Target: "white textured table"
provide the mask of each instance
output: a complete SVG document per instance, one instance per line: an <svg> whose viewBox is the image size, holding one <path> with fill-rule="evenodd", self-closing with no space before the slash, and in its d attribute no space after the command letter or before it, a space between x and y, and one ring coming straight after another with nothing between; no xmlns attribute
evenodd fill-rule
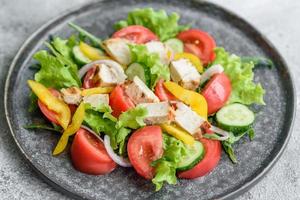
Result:
<svg viewBox="0 0 300 200"><path fill-rule="evenodd" d="M245 1L223 0L214 0L212 1L229 9L243 17L269 38L275 46L285 58L295 78L297 91L300 91L300 44L299 40L300 36L300 1L292 0L251 0ZM0 0L0 86L2 95L4 90L4 83L9 65L17 51L26 38L45 22L61 13L89 2L88 0L66 0L62 1L56 0L47 1L33 0ZM0 199L67 199L67 197L59 193L42 181L39 177L22 157L10 134L5 120L3 105L0 105L0 125L1 129L0 134ZM298 93L297 110L298 115L296 119L293 134L286 150L280 159L271 171L264 179L238 199L270 199L274 200L289 199L300 199L300 171L298 167L300 160L300 118L299 114L300 108L299 94Z"/></svg>

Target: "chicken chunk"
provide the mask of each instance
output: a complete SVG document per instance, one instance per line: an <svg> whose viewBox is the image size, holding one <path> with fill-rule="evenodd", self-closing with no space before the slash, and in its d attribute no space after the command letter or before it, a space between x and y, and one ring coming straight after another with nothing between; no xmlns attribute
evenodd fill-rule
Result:
<svg viewBox="0 0 300 200"><path fill-rule="evenodd" d="M192 64L189 60L185 59L179 59L179 60L171 62L170 71L171 76L172 80L180 85L186 89L194 90L198 87L199 87L201 77L197 70Z"/></svg>
<svg viewBox="0 0 300 200"><path fill-rule="evenodd" d="M181 127L189 133L193 135L199 131L200 131L200 127L203 122L205 122L205 120L203 119L195 112L189 107L183 103L181 102L179 102L176 104L177 108L175 112L175 123Z"/></svg>
<svg viewBox="0 0 300 200"><path fill-rule="evenodd" d="M130 50L128 46L128 44L131 42L127 40L120 38L111 38L109 39L104 41L103 44L104 47L107 53L112 57L118 62L121 64L126 66L131 63L131 59Z"/></svg>
<svg viewBox="0 0 300 200"><path fill-rule="evenodd" d="M118 69L115 65L115 67L110 66L106 64L98 64L97 67L97 69L95 77L94 76L95 81L99 81L100 83L99 87L100 86L104 87L115 86L115 85L124 83L126 76L121 66L118 66L122 69ZM118 65L117 62L116 64Z"/></svg>
<svg viewBox="0 0 300 200"><path fill-rule="evenodd" d="M166 45L161 42L157 41L152 41L145 44L147 48L148 52L153 53L158 53L158 54L160 57L160 59L163 64L169 64L169 57L171 53L171 52L167 47Z"/></svg>
<svg viewBox="0 0 300 200"><path fill-rule="evenodd" d="M148 125L161 124L167 122L168 122L170 109L170 106L168 102L161 102L157 103L147 103L139 104L139 106L146 108L148 112L147 116L144 120L144 122Z"/></svg>
<svg viewBox="0 0 300 200"><path fill-rule="evenodd" d="M62 97L65 103L69 104L73 104L78 105L81 101L82 97L81 94L81 90L79 88L75 87L71 87L69 88L65 88L61 89L61 91Z"/></svg>
<svg viewBox="0 0 300 200"><path fill-rule="evenodd" d="M109 102L109 95L107 94L95 94L91 95L83 97L83 102L86 103L90 104L91 106L96 108L101 104L107 104L108 106Z"/></svg>
<svg viewBox="0 0 300 200"><path fill-rule="evenodd" d="M146 103L150 103L159 102L159 100L157 96L149 89L141 79L136 76L133 78L133 82L125 86L125 92L135 104Z"/></svg>

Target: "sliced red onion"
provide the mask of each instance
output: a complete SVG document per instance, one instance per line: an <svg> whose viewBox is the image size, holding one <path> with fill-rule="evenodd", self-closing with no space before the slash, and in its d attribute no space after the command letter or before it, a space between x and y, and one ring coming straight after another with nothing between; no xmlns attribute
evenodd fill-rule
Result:
<svg viewBox="0 0 300 200"><path fill-rule="evenodd" d="M105 135L104 138L104 145L106 149L107 152L113 161L117 163L119 165L123 167L130 167L132 166L128 159L126 159L117 155L112 148L110 144L110 139L108 135Z"/></svg>
<svg viewBox="0 0 300 200"><path fill-rule="evenodd" d="M218 139L221 141L227 140L229 137L229 133L226 131L214 126L211 126L210 130L222 136Z"/></svg>
<svg viewBox="0 0 300 200"><path fill-rule="evenodd" d="M79 77L82 78L88 71L90 69L96 64L104 64L112 68L117 73L119 78L122 83L123 80L124 82L127 77L125 74L123 69L121 65L118 63L112 60L99 60L92 62L85 65L79 70Z"/></svg>
<svg viewBox="0 0 300 200"><path fill-rule="evenodd" d="M103 139L98 135L100 134L98 134L91 129L86 126L82 125L81 124L81 128L82 128L90 132L91 133L98 139L102 142L104 143Z"/></svg>
<svg viewBox="0 0 300 200"><path fill-rule="evenodd" d="M200 84L203 84L205 82L211 77L215 74L221 73L225 70L224 69L221 65L217 64L218 65L214 65L209 68L201 75Z"/></svg>

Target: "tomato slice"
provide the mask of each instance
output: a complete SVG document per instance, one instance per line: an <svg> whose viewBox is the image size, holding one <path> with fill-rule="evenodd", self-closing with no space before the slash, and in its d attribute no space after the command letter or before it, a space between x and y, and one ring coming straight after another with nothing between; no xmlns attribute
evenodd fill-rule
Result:
<svg viewBox="0 0 300 200"><path fill-rule="evenodd" d="M164 81L165 80L161 79L157 82L155 89L155 95L162 101L167 101L176 100L176 97L167 90L165 88L163 85Z"/></svg>
<svg viewBox="0 0 300 200"><path fill-rule="evenodd" d="M83 85L82 85L85 89L97 87L99 84L98 82L94 80L94 77L97 70L97 69L96 65L95 67L93 67L90 69L88 71L85 76L83 81Z"/></svg>
<svg viewBox="0 0 300 200"><path fill-rule="evenodd" d="M107 153L103 143L92 134L83 128L79 129L74 138L71 148L71 156L72 162L75 168L80 171L84 173L96 175L100 175L109 173L115 169L117 165L109 156Z"/></svg>
<svg viewBox="0 0 300 200"><path fill-rule="evenodd" d="M192 169L178 173L178 177L180 178L191 179L197 178L205 175L212 171L217 165L221 157L221 144L219 141L215 140L211 140L203 138L200 140L204 146L205 152L204 158L194 167Z"/></svg>
<svg viewBox="0 0 300 200"><path fill-rule="evenodd" d="M131 163L138 174L147 179L152 179L155 173L155 169L150 165L152 161L159 159L163 153L163 142L162 131L159 126L147 126L134 132L129 139L127 147L128 155Z"/></svg>
<svg viewBox="0 0 300 200"><path fill-rule="evenodd" d="M177 38L184 42L184 50L189 53L192 53L199 57L203 64L207 64L213 61L215 58L214 47L215 49L216 45L215 41L212 36L208 34L208 33L198 29L192 29L181 32L177 36Z"/></svg>
<svg viewBox="0 0 300 200"><path fill-rule="evenodd" d="M226 102L229 98L231 93L232 88L231 87L231 83L228 77L224 73L220 73L213 76L205 86L201 93L205 98L207 102L208 106L208 114L212 114L219 110L220 108L224 106Z"/></svg>
<svg viewBox="0 0 300 200"><path fill-rule="evenodd" d="M113 116L118 117L121 113L126 111L129 109L134 107L135 106L133 102L124 94L124 92L123 88L119 85L117 85L113 90L110 95L109 99L109 103L113 111L112 114Z"/></svg>
<svg viewBox="0 0 300 200"><path fill-rule="evenodd" d="M56 118L56 113L53 111L49 110L45 104L43 104L39 99L38 102L37 102L40 109L44 116L51 122L56 123L54 124L59 125L59 123ZM50 92L56 97L59 97L60 95L59 91L55 90L56 89L49 88Z"/></svg>
<svg viewBox="0 0 300 200"><path fill-rule="evenodd" d="M155 40L155 41L159 40L157 36L151 31L143 26L137 25L133 25L121 29L113 34L112 37L113 38L123 38L138 44L142 44Z"/></svg>

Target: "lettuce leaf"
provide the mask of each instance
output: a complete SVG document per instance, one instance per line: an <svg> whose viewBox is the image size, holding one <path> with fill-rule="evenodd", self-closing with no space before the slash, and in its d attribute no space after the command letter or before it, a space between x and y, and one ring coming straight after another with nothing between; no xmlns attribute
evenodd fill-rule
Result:
<svg viewBox="0 0 300 200"><path fill-rule="evenodd" d="M165 182L169 184L175 184L177 183L176 170L177 166L180 161L181 158L187 154L187 150L185 145L179 140L171 136L164 134L163 133L164 145L164 152L163 157L157 160L152 163L152 166L155 167L155 171L156 175L155 176L152 180L153 184L155 184L156 188L156 191L160 190Z"/></svg>
<svg viewBox="0 0 300 200"><path fill-rule="evenodd" d="M254 75L253 70L254 66L255 66L253 62L242 62L241 58L233 54L230 54L222 48L215 48L216 58L212 64L220 64L224 67L224 71L226 75L230 78L232 87L232 92L230 97L229 102L230 103L238 102L244 104L249 105L254 103L263 105L265 104L263 98L265 91L259 83L257 84L253 82Z"/></svg>
<svg viewBox="0 0 300 200"><path fill-rule="evenodd" d="M130 50L131 54L131 61L134 62L141 64L144 68L148 68L150 70L145 70L146 72L149 71L150 73L150 82L148 86L152 89L155 86L158 79L162 78L165 80L169 80L170 78L170 72L168 66L164 65L161 61L159 55L156 53L149 53L146 46L144 45L129 45Z"/></svg>
<svg viewBox="0 0 300 200"><path fill-rule="evenodd" d="M127 111L122 113L119 117L119 119L116 126L117 128L126 127L133 129L137 129L141 127L147 125L144 123L144 119L147 115L147 109L142 107L137 106L137 107L130 109Z"/></svg>
<svg viewBox="0 0 300 200"><path fill-rule="evenodd" d="M145 8L143 9L136 9L128 13L127 19L126 20L122 20L116 23L114 27L118 30L119 29L132 25L141 25L149 29L157 35L160 39L162 41L175 37L178 33L189 28L189 26L186 26L178 25L178 20L179 22L180 16L176 13L172 13L169 15L163 10L156 11L151 8Z"/></svg>
<svg viewBox="0 0 300 200"><path fill-rule="evenodd" d="M68 57L66 55L66 51L65 45L62 49L62 40L56 40L55 44L56 44L57 49L59 45L59 51L57 50L51 45L47 43L46 44L51 51L53 55L44 50L39 51L34 54L33 58L38 61L41 66L40 70L35 74L35 80L41 83L47 87L58 89L74 86L81 87L81 82L78 73L77 65Z"/></svg>

